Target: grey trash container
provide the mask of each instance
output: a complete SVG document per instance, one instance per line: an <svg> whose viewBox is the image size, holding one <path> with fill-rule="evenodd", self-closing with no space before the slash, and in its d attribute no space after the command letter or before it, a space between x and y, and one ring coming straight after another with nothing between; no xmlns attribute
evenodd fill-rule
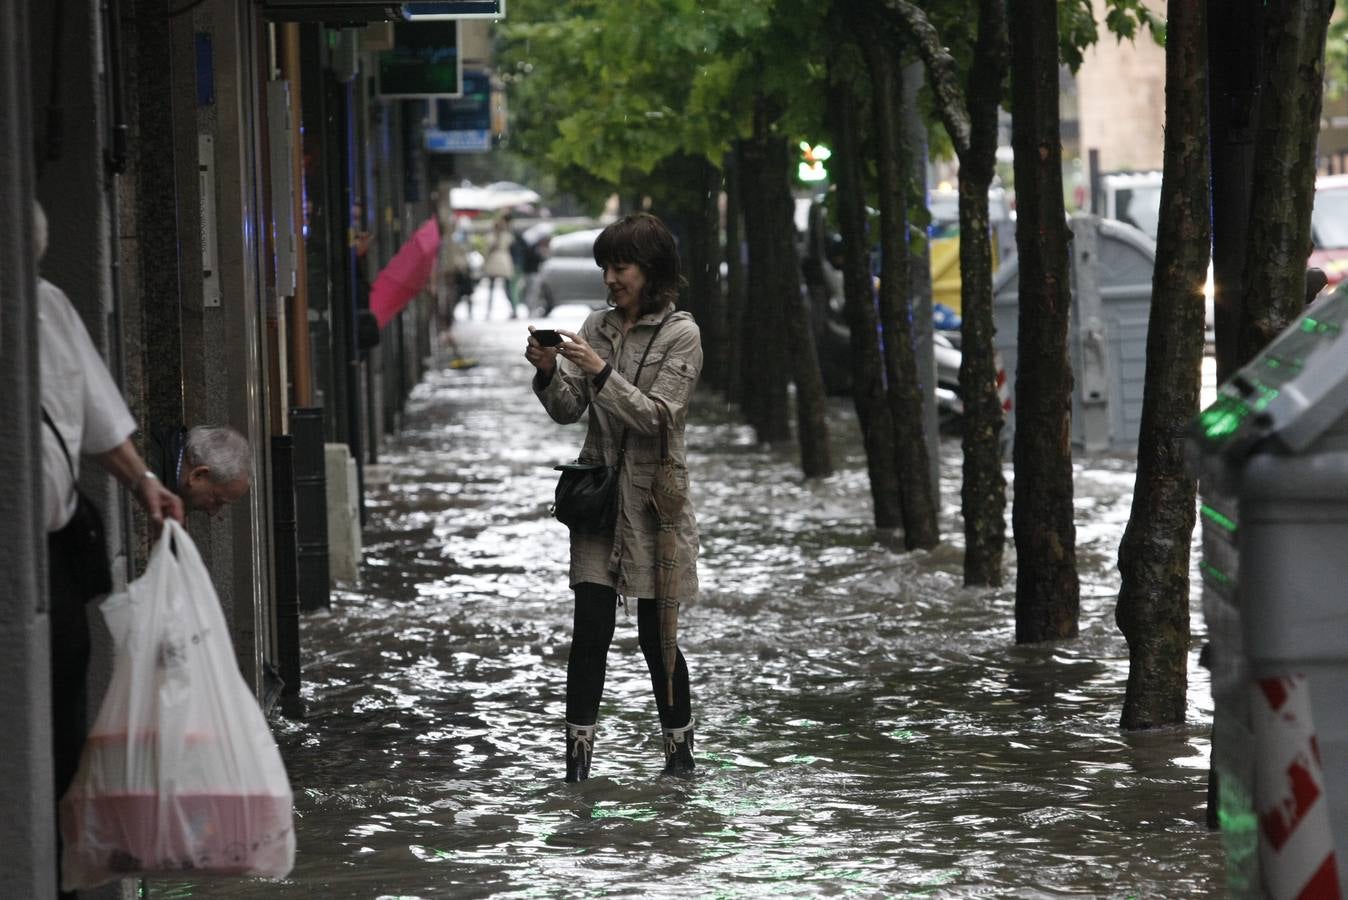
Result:
<svg viewBox="0 0 1348 900"><path fill-rule="evenodd" d="M1337 856L1338 878L1348 871L1348 704L1348 508L1348 292L1342 290L1320 300L1257 357L1220 388L1217 398L1195 421L1191 443L1200 471L1203 538L1203 608L1211 640L1214 708L1213 761L1232 896L1298 896L1310 878L1323 877L1327 856Z"/></svg>
<svg viewBox="0 0 1348 900"><path fill-rule="evenodd" d="M1141 416L1155 243L1145 233L1128 224L1091 215L1076 215L1071 218L1072 239L1070 247L1072 304L1069 319L1069 351L1074 377L1072 404L1072 440L1075 448L1086 452L1127 452L1136 448ZM1014 404L1019 312L1018 256L1005 261L994 278L994 345L1006 369L1013 406L1005 431L1008 442L1016 421Z"/></svg>

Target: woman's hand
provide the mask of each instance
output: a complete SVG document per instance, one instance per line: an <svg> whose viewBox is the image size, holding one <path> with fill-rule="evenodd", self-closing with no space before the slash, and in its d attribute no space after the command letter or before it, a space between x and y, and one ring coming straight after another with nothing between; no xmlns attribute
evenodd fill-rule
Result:
<svg viewBox="0 0 1348 900"><path fill-rule="evenodd" d="M529 326L529 335L525 353L526 359L541 373L547 378L551 378L556 368L556 359L559 351L559 347L543 347L533 335L535 330L534 326Z"/></svg>
<svg viewBox="0 0 1348 900"><path fill-rule="evenodd" d="M585 374L593 376L599 374L605 367L606 363L588 343L576 333L559 329L558 333L569 339L560 345L558 352L581 369Z"/></svg>

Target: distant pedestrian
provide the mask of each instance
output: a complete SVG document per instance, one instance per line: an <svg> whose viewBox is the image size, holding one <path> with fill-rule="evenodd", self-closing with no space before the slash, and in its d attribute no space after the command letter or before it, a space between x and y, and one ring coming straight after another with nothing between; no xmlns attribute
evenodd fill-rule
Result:
<svg viewBox="0 0 1348 900"><path fill-rule="evenodd" d="M656 551L660 524L651 505L652 471L661 467L661 418L667 420L667 457L686 494L684 429L690 400L703 363L699 329L689 313L674 310L681 279L675 240L662 222L650 214L637 214L612 223L595 240L594 255L608 289L610 309L593 312L576 333L558 330L566 339L558 347L544 347L530 329L525 356L536 369L532 387L552 419L565 425L588 415L588 426L579 461L619 465L616 525L609 531L571 530L569 583L575 593L573 638L568 664L566 695L566 781L588 778L618 597L638 597L638 636L649 671L664 738L666 774L685 774L693 772L693 726L688 671L682 652L669 645L673 681L671 693L662 639L662 626L657 590L675 601L692 598L697 592L698 529L691 505L685 503L676 520L666 525L673 533L674 562L661 564Z"/></svg>
<svg viewBox="0 0 1348 900"><path fill-rule="evenodd" d="M514 278L515 270L512 254L514 236L509 224L509 214L501 213L493 220L492 229L488 237L482 273L487 280L488 293L484 317L489 320L496 286L499 283L510 307L510 318L517 318L516 301L514 294Z"/></svg>
<svg viewBox="0 0 1348 900"><path fill-rule="evenodd" d="M457 307L460 302L467 299L471 307L471 298L474 282L471 273L471 262L461 227L457 219L454 228L442 241L436 272L437 290L437 320L439 328L438 341L451 352L450 367L463 368L476 363L463 355L454 334Z"/></svg>

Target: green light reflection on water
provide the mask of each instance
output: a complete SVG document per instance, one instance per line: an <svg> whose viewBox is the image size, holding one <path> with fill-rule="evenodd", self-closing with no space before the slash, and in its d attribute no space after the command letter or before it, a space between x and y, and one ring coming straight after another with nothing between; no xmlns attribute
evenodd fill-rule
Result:
<svg viewBox="0 0 1348 900"><path fill-rule="evenodd" d="M445 860L453 858L454 854L449 851L447 851L422 845L409 845L409 851L419 859L423 861L432 861Z"/></svg>
<svg viewBox="0 0 1348 900"><path fill-rule="evenodd" d="M591 818L596 819L621 818L630 819L636 821L647 821L655 819L657 814L653 808L646 806L623 807L616 804L611 804L601 801L595 805L591 811Z"/></svg>
<svg viewBox="0 0 1348 900"><path fill-rule="evenodd" d="M730 759L720 754L714 752L698 753L698 762L702 764L709 762L714 763L722 769L735 768L736 764Z"/></svg>

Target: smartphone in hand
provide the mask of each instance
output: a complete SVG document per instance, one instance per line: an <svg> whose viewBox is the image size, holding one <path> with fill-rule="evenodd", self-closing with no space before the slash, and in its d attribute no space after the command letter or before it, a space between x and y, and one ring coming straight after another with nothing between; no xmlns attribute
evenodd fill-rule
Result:
<svg viewBox="0 0 1348 900"><path fill-rule="evenodd" d="M550 329L536 329L531 333L541 346L548 347L555 347L560 345L563 341L563 337L558 331Z"/></svg>

